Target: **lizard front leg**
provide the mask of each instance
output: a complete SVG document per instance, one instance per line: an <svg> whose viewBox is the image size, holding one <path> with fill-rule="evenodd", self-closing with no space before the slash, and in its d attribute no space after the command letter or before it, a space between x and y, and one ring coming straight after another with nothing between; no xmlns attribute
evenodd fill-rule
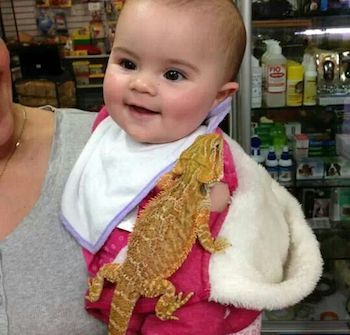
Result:
<svg viewBox="0 0 350 335"><path fill-rule="evenodd" d="M232 245L224 239L220 238L215 239L213 238L209 228L210 210L210 206L205 203L199 210L196 214L194 220L195 220L195 224L197 228L197 236L202 247L206 250L211 253L221 251Z"/></svg>
<svg viewBox="0 0 350 335"><path fill-rule="evenodd" d="M183 292L176 294L176 290L173 284L169 280L165 279L155 279L153 280L146 280L143 285L142 294L147 297L151 298L161 296L156 304L155 310L157 317L163 320L177 320L178 318L172 314L187 302L192 296L193 292L189 293L183 298Z"/></svg>
<svg viewBox="0 0 350 335"><path fill-rule="evenodd" d="M114 284L117 280L118 274L119 272L120 264L110 263L103 265L99 270L94 278L90 279L88 283L88 294L85 298L91 302L95 302L99 299L102 292L104 283L104 279L106 279Z"/></svg>

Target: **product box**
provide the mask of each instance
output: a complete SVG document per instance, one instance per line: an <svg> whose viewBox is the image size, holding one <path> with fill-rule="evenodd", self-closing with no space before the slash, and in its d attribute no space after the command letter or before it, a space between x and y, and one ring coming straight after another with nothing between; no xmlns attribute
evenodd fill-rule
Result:
<svg viewBox="0 0 350 335"><path fill-rule="evenodd" d="M350 160L350 134L336 134L336 150L337 154L346 158Z"/></svg>
<svg viewBox="0 0 350 335"><path fill-rule="evenodd" d="M339 75L340 63L340 58L338 52L329 50L318 50L315 55L316 59L317 69L317 81L318 87L321 91L321 93L324 92L328 93L328 90L338 85L340 79Z"/></svg>
<svg viewBox="0 0 350 335"><path fill-rule="evenodd" d="M289 122L285 123L285 129L286 135L289 140L293 140L293 137L301 133L301 123L299 122Z"/></svg>
<svg viewBox="0 0 350 335"><path fill-rule="evenodd" d="M299 180L320 179L322 179L324 175L324 164L323 159L314 157L316 158L304 158L297 160L296 169L296 179Z"/></svg>
<svg viewBox="0 0 350 335"><path fill-rule="evenodd" d="M326 134L314 133L312 134L308 134L309 140L309 156L312 157L328 157L335 156L336 154L336 143L334 139L330 138L330 136Z"/></svg>
<svg viewBox="0 0 350 335"><path fill-rule="evenodd" d="M307 135L305 134L296 134L294 137L293 142L293 146L292 144L293 150L293 156L295 160L299 160L308 157L309 143L309 139Z"/></svg>
<svg viewBox="0 0 350 335"><path fill-rule="evenodd" d="M302 205L304 210L305 216L308 222L313 229L328 228L330 227L329 212L330 208L331 196L331 190L328 188L304 188L302 195Z"/></svg>
<svg viewBox="0 0 350 335"><path fill-rule="evenodd" d="M341 221L344 225L344 221L350 222L350 188L340 187L332 190L330 213L330 215L331 219L335 221Z"/></svg>
<svg viewBox="0 0 350 335"><path fill-rule="evenodd" d="M274 125L274 123L259 123L257 127L255 129L255 134L258 135L261 140L261 149L266 149L266 150L273 144L272 137L272 132Z"/></svg>
<svg viewBox="0 0 350 335"><path fill-rule="evenodd" d="M348 70L350 65L350 51L348 50L349 51L344 51L340 53L340 80L342 85L350 85L350 79L348 74Z"/></svg>
<svg viewBox="0 0 350 335"><path fill-rule="evenodd" d="M275 0L266 0L262 1L258 0L252 0L252 13L253 19L275 18L286 17L291 17L295 16L299 14L299 8L297 0L293 0L279 1L278 5Z"/></svg>
<svg viewBox="0 0 350 335"><path fill-rule="evenodd" d="M350 189L348 188L344 188L339 190L339 206L340 220L343 221L349 221L350 219Z"/></svg>
<svg viewBox="0 0 350 335"><path fill-rule="evenodd" d="M324 178L327 179L337 179L350 178L350 160L340 156L336 157L330 157L324 158Z"/></svg>

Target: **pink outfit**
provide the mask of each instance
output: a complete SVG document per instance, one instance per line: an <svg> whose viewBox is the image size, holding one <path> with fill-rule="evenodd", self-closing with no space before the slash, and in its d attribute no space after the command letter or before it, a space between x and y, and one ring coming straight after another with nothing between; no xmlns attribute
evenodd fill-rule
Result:
<svg viewBox="0 0 350 335"><path fill-rule="evenodd" d="M251 335L260 333L260 311L249 310L232 306L225 306L208 300L210 293L210 286L208 270L210 254L201 247L197 242L180 269L169 278L176 288L177 292L181 291L185 294L191 292L195 293L191 299L175 313L179 320L163 321L154 316L154 309L157 299L140 298L135 307L129 326L127 335L134 335L138 334L147 335L195 334L216 335L225 335L239 333L235 335ZM95 255L84 249L84 254L87 264L89 273L93 276L103 264L113 261L122 248L126 246L129 233L116 228L109 237L104 245ZM105 281L105 286L100 300L94 303L86 301L86 308L91 314L107 323L108 319L111 301L115 286ZM237 179L231 153L225 141L224 154L224 176L222 181L228 184L231 194L237 186ZM222 225L227 213L227 209L222 212L212 212L210 218L210 228L213 236L216 237ZM155 189L140 203L140 210L144 207L148 200L154 196L159 190ZM94 127L108 114L104 108L96 120Z"/></svg>

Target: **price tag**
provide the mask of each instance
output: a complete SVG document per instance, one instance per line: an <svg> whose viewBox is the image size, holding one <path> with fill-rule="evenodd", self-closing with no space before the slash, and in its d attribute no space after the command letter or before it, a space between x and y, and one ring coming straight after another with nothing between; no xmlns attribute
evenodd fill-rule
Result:
<svg viewBox="0 0 350 335"><path fill-rule="evenodd" d="M101 3L99 2L89 2L88 5L88 9L90 12L97 11L101 10Z"/></svg>

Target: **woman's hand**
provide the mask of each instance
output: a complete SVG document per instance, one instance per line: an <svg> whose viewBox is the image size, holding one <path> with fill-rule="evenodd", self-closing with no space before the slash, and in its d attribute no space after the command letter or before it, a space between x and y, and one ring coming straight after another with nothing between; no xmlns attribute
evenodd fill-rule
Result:
<svg viewBox="0 0 350 335"><path fill-rule="evenodd" d="M0 37L0 147L7 142L13 131L13 118L12 111L13 107L12 100L12 82L10 68L10 58L8 50L3 40ZM1 151L0 154L1 157Z"/></svg>

